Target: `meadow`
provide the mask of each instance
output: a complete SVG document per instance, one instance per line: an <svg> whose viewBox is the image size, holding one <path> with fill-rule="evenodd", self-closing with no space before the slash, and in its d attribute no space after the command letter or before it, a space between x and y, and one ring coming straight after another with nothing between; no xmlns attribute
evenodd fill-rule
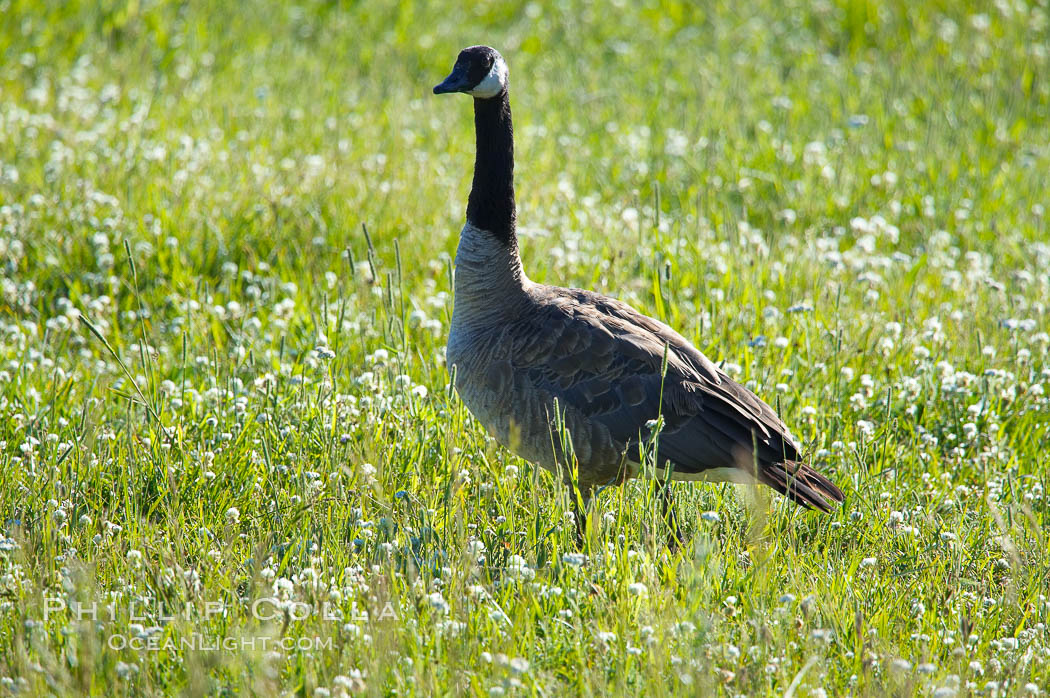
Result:
<svg viewBox="0 0 1050 698"><path fill-rule="evenodd" d="M1048 486L1050 351L1050 9L1046 0L889 2L846 0L491 3L189 2L170 0L0 0L0 695L407 695L1046 696L1050 685ZM508 59L516 130L518 211L523 261L531 279L611 294L670 324L781 412L814 464L845 490L845 505L826 517L740 485L678 484L674 492L686 543L672 553L653 482L637 480L596 497L589 543L579 550L566 489L494 443L454 396L444 362L455 250L474 163L470 100L431 95L464 45L493 44Z"/></svg>

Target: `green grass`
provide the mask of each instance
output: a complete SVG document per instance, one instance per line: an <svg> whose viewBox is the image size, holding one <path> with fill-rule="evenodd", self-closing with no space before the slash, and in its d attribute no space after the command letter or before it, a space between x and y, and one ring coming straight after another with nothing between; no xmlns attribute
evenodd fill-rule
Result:
<svg viewBox="0 0 1050 698"><path fill-rule="evenodd" d="M712 2L586 3L413 6L342 3L47 2L0 1L0 695L341 694L621 695L1045 695L1050 681L1048 506L1050 246L1046 214L1050 165L1050 10L1045 3ZM473 138L469 99L431 96L461 47L481 42L499 47L510 62L523 259L532 279L605 291L667 321L778 408L818 466L846 491L845 506L826 518L732 485L678 485L676 502L688 543L672 555L651 483L635 482L597 498L587 557L578 557L565 488L489 440L450 390L442 353L452 305L449 278L471 174ZM122 647L149 637L158 650Z"/></svg>

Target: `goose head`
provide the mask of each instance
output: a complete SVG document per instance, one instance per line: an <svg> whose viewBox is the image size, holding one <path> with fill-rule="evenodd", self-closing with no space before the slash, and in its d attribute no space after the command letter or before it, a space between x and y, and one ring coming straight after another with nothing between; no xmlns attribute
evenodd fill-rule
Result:
<svg viewBox="0 0 1050 698"><path fill-rule="evenodd" d="M468 94L478 99L490 99L503 93L508 88L508 68L502 56L494 49L488 46L478 45L463 49L458 56L451 73L443 82L433 88L434 94L440 94L460 92Z"/></svg>

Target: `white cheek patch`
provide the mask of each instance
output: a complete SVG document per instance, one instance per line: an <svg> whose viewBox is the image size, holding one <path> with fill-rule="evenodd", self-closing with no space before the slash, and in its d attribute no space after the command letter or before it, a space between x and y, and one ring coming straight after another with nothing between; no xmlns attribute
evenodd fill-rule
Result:
<svg viewBox="0 0 1050 698"><path fill-rule="evenodd" d="M488 73L477 86L468 92L471 96L484 99L494 97L500 93L507 85L508 70L506 64L500 56L494 62L492 67Z"/></svg>

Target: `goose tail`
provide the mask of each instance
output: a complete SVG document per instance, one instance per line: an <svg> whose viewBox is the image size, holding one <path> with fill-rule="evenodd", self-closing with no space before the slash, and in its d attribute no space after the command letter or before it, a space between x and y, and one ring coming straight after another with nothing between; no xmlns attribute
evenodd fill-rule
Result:
<svg viewBox="0 0 1050 698"><path fill-rule="evenodd" d="M816 509L829 514L833 509L833 503L840 503L845 499L842 491L826 477L806 464L798 461L785 461L760 467L757 479L762 483L771 487L792 501L808 509Z"/></svg>

